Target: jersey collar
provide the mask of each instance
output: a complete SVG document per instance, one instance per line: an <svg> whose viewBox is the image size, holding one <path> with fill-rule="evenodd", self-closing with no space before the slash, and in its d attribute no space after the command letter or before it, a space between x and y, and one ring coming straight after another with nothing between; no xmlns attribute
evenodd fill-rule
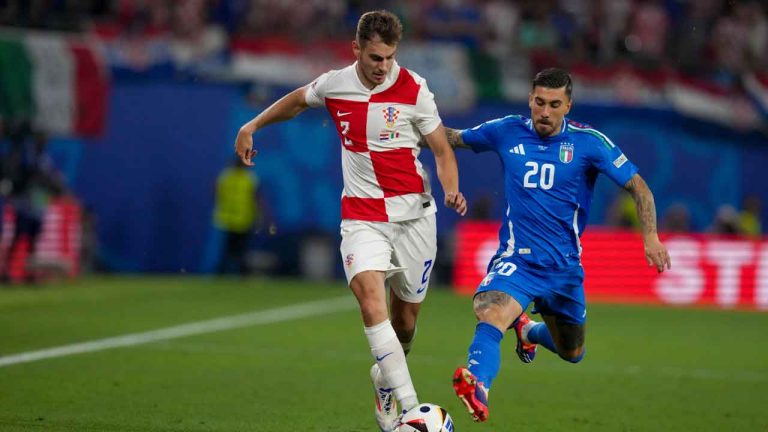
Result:
<svg viewBox="0 0 768 432"><path fill-rule="evenodd" d="M400 72L400 67L395 60L385 80L382 84L378 85L372 89L368 89L361 81L356 69L357 65L357 60L352 65L352 71L354 75L354 81L357 87L361 89L366 92L370 92L371 94L375 94L380 93L388 89L396 82Z"/></svg>

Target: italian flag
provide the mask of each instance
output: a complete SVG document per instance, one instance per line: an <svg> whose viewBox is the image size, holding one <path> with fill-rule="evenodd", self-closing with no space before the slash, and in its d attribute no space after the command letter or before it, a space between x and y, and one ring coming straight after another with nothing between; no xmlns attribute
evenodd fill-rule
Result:
<svg viewBox="0 0 768 432"><path fill-rule="evenodd" d="M59 136L96 136L102 133L105 123L108 88L108 72L95 44L81 36L72 36L56 33L0 31L0 113L4 122L29 120L35 129Z"/></svg>

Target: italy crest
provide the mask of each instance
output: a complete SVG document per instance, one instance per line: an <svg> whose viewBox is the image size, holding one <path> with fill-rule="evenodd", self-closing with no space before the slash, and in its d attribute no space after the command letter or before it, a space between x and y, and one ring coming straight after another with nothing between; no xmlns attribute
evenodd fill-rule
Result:
<svg viewBox="0 0 768 432"><path fill-rule="evenodd" d="M573 159L574 145L570 143L564 143L560 145L559 157L560 161L564 163L570 163Z"/></svg>

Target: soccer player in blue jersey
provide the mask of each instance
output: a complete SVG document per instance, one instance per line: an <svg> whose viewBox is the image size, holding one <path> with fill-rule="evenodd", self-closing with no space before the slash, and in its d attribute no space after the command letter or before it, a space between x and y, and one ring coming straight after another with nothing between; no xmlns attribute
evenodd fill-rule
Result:
<svg viewBox="0 0 768 432"><path fill-rule="evenodd" d="M572 82L568 73L560 69L546 69L535 76L529 98L531 118L514 115L490 121L463 131L448 129L449 141L454 148L470 148L476 152L491 151L498 153L503 165L506 202L506 212L499 234L500 246L488 266L488 272L475 293L473 307L478 323L468 351L468 367L458 367L453 377L454 390L477 422L488 418L488 393L500 366L500 343L506 330L514 328L517 338L516 353L527 364L534 359L539 344L569 362L578 363L584 356L586 309L583 286L584 274L580 258L581 253L580 236L584 229L597 175L603 173L632 194L641 223L646 260L660 272L670 267L669 254L657 236L656 213L653 195L636 167L608 137L591 127L565 118L572 105ZM535 311L542 315L543 322L532 321L524 312L533 301Z"/></svg>

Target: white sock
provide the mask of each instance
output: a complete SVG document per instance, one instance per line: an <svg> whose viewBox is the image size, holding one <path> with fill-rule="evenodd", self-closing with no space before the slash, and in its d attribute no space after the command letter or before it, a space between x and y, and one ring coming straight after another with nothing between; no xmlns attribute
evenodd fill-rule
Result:
<svg viewBox="0 0 768 432"><path fill-rule="evenodd" d="M365 333L372 353L380 369L380 374L388 385L393 388L395 397L403 409L407 410L418 405L417 395L411 379L402 347L389 320L370 327L365 327Z"/></svg>

